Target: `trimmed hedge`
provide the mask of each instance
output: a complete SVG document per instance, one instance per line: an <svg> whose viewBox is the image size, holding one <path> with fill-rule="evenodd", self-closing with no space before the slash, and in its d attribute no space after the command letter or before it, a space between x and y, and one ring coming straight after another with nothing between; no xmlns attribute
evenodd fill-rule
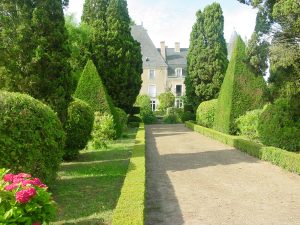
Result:
<svg viewBox="0 0 300 225"><path fill-rule="evenodd" d="M295 112L292 107L294 106L288 98L280 98L273 103L267 106L263 111L259 119L258 132L262 143L266 145L282 148L289 151L300 151L300 120L299 116L295 115Z"/></svg>
<svg viewBox="0 0 300 225"><path fill-rule="evenodd" d="M79 80L74 96L76 98L80 99L84 101L90 105L94 112L107 113L112 114L111 109L110 99L109 98L105 87L100 77L94 64L91 60L89 60L86 65Z"/></svg>
<svg viewBox="0 0 300 225"><path fill-rule="evenodd" d="M49 183L53 181L56 177L57 172L62 159L65 140L65 134L60 121L54 111L48 106L28 95L18 93L0 92L0 168L8 168L14 173L24 172L32 174L35 177L41 178L44 182Z"/></svg>
<svg viewBox="0 0 300 225"><path fill-rule="evenodd" d="M120 131L122 131L119 133L123 134L127 129L128 120L128 116L126 112L123 109L119 108L115 108L118 115L118 123L120 127Z"/></svg>
<svg viewBox="0 0 300 225"><path fill-rule="evenodd" d="M190 122L186 122L186 126L191 129L206 136L210 137L230 146L234 147L250 155L266 161L268 161L289 171L296 173L300 175L300 154L286 151L278 148L265 146L251 141L238 136L234 136L226 134L207 128L195 124L189 121Z"/></svg>
<svg viewBox="0 0 300 225"><path fill-rule="evenodd" d="M145 125L141 124L137 133L136 139L127 173L116 208L113 215L112 225L144 225L145 196L145 139L145 131L144 126Z"/></svg>
<svg viewBox="0 0 300 225"><path fill-rule="evenodd" d="M70 103L68 110L68 117L65 128L66 134L66 144L65 148L64 159L69 160L75 159L79 155L79 151L85 147L90 139L94 121L94 114L92 108L88 104L81 100L77 99Z"/></svg>
<svg viewBox="0 0 300 225"><path fill-rule="evenodd" d="M234 50L222 85L217 104L215 116L214 129L227 134L235 134L237 130L235 120L240 116L246 113L246 111L250 111L255 109L262 108L266 102L265 95L267 89L266 84L262 76L258 76L254 74L249 66L246 62L245 44L239 35L234 45Z"/></svg>
<svg viewBox="0 0 300 225"><path fill-rule="evenodd" d="M216 99L212 99L214 100L205 101L200 104L197 110L196 118L197 124L207 127L212 128L214 123L215 113L218 100Z"/></svg>

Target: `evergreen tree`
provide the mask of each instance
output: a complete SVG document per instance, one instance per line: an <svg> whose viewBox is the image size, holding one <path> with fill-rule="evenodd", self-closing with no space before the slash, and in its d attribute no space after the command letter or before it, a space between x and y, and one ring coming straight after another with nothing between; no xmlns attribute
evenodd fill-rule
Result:
<svg viewBox="0 0 300 225"><path fill-rule="evenodd" d="M223 33L224 27L224 19L221 7L218 3L214 3L206 7L203 12L199 11L197 13L197 20L193 28L190 41L190 48L188 56L188 78L186 83L187 87L187 95L188 99L197 99L193 100L194 108L196 108L200 102L216 98L217 97L228 65L227 54L227 48Z"/></svg>
<svg viewBox="0 0 300 225"><path fill-rule="evenodd" d="M33 2L29 0L25 1L18 0L14 1L8 0L2 0L0 4L0 25L1 29L0 36L0 67L4 66L5 89L12 91L25 92L42 101L50 105L58 114L63 123L66 119L68 104L71 98L72 79L70 73L70 67L68 60L70 53L68 46L68 37L65 26L63 6L67 5L68 1L54 0L41 0Z"/></svg>
<svg viewBox="0 0 300 225"><path fill-rule="evenodd" d="M88 0L84 6L84 12L82 18L83 22L93 26L94 32L92 39L92 57L98 71L102 75L102 79L107 89L108 93L111 97L115 105L127 111L131 109L141 88L142 60L140 44L134 40L131 35L130 28L131 20L128 14L127 3L125 0Z"/></svg>
<svg viewBox="0 0 300 225"><path fill-rule="evenodd" d="M246 62L246 54L245 49L246 47L240 35L235 42L233 52L219 96L215 114L214 127L217 130L226 133L234 134L236 131L236 125L235 120L240 116L251 110L261 108L263 107L266 101L265 96L266 84L262 76L254 74Z"/></svg>

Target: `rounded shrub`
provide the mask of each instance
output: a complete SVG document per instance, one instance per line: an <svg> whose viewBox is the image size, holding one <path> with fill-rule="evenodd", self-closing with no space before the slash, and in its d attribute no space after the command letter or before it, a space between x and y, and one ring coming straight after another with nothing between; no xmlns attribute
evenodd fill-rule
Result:
<svg viewBox="0 0 300 225"><path fill-rule="evenodd" d="M266 145L271 146L277 147L285 149L289 151L300 151L300 118L294 116L293 106L289 98L280 98L273 103L267 106L263 111L259 119L258 131L262 143Z"/></svg>
<svg viewBox="0 0 300 225"><path fill-rule="evenodd" d="M183 109L179 108L168 108L167 110L167 114L165 115L163 119L164 123L168 124L172 124L181 123L182 121L183 113L184 115Z"/></svg>
<svg viewBox="0 0 300 225"><path fill-rule="evenodd" d="M128 118L127 114L124 110L120 108L116 108L116 111L118 115L118 122L121 130L121 134L123 134L125 132L127 128Z"/></svg>
<svg viewBox="0 0 300 225"><path fill-rule="evenodd" d="M102 114L96 111L95 115L95 119L92 134L92 142L93 148L97 149L101 149L106 148L108 143L114 139L115 139L116 134L114 121L113 116L107 113Z"/></svg>
<svg viewBox="0 0 300 225"><path fill-rule="evenodd" d="M197 124L210 128L212 128L214 124L215 114L217 103L218 100L216 99L212 99L214 100L205 101L200 104L197 110L196 117Z"/></svg>
<svg viewBox="0 0 300 225"><path fill-rule="evenodd" d="M69 160L75 159L78 155L80 150L84 148L87 144L90 139L94 121L94 114L92 108L85 102L76 98L74 101L70 103L68 110L68 117L65 128L66 134L66 144L65 148L64 159Z"/></svg>
<svg viewBox="0 0 300 225"><path fill-rule="evenodd" d="M150 124L155 122L156 120L156 118L151 108L150 103L151 100L149 96L145 95L139 95L137 98L135 105L139 107L140 107L140 113L139 115L142 121L146 124Z"/></svg>
<svg viewBox="0 0 300 225"><path fill-rule="evenodd" d="M174 94L171 92L167 92L163 93L158 96L159 104L158 108L159 110L164 112L169 108L174 106L175 98Z"/></svg>
<svg viewBox="0 0 300 225"><path fill-rule="evenodd" d="M259 119L261 114L263 110L261 109L257 109L255 110L249 111L244 115L239 117L236 121L237 126L238 130L238 135L244 136L252 140L257 141L259 140L258 127Z"/></svg>
<svg viewBox="0 0 300 225"><path fill-rule="evenodd" d="M0 163L1 167L5 167L11 169L11 172L25 172L30 173L34 176L38 177L48 183L54 180L62 159L65 140L65 134L60 121L55 113L50 107L35 99L25 94L5 92L0 92Z"/></svg>

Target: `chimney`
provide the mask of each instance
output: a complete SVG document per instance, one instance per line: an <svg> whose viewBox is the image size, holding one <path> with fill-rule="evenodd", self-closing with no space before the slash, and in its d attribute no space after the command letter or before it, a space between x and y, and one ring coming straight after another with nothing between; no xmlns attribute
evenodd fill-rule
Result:
<svg viewBox="0 0 300 225"><path fill-rule="evenodd" d="M175 42L175 52L179 53L180 51L180 42Z"/></svg>
<svg viewBox="0 0 300 225"><path fill-rule="evenodd" d="M161 47L161 54L164 60L166 60L166 48L165 41L161 41L160 43Z"/></svg>

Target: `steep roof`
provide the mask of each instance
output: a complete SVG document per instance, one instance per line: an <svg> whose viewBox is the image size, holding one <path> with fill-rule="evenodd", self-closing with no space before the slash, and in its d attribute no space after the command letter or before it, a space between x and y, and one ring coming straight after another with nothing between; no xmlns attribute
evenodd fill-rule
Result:
<svg viewBox="0 0 300 225"><path fill-rule="evenodd" d="M135 25L131 27L131 33L134 39L140 43L141 45L141 49L143 57L143 67L144 69L151 68L163 67L167 67L167 65L161 55L157 50L151 39L148 34L146 29L141 25Z"/></svg>
<svg viewBox="0 0 300 225"><path fill-rule="evenodd" d="M170 65L179 65L186 66L187 64L187 57L188 49L186 48L182 48L181 47L180 52L175 52L175 49L173 48L166 48L166 56L167 64Z"/></svg>

